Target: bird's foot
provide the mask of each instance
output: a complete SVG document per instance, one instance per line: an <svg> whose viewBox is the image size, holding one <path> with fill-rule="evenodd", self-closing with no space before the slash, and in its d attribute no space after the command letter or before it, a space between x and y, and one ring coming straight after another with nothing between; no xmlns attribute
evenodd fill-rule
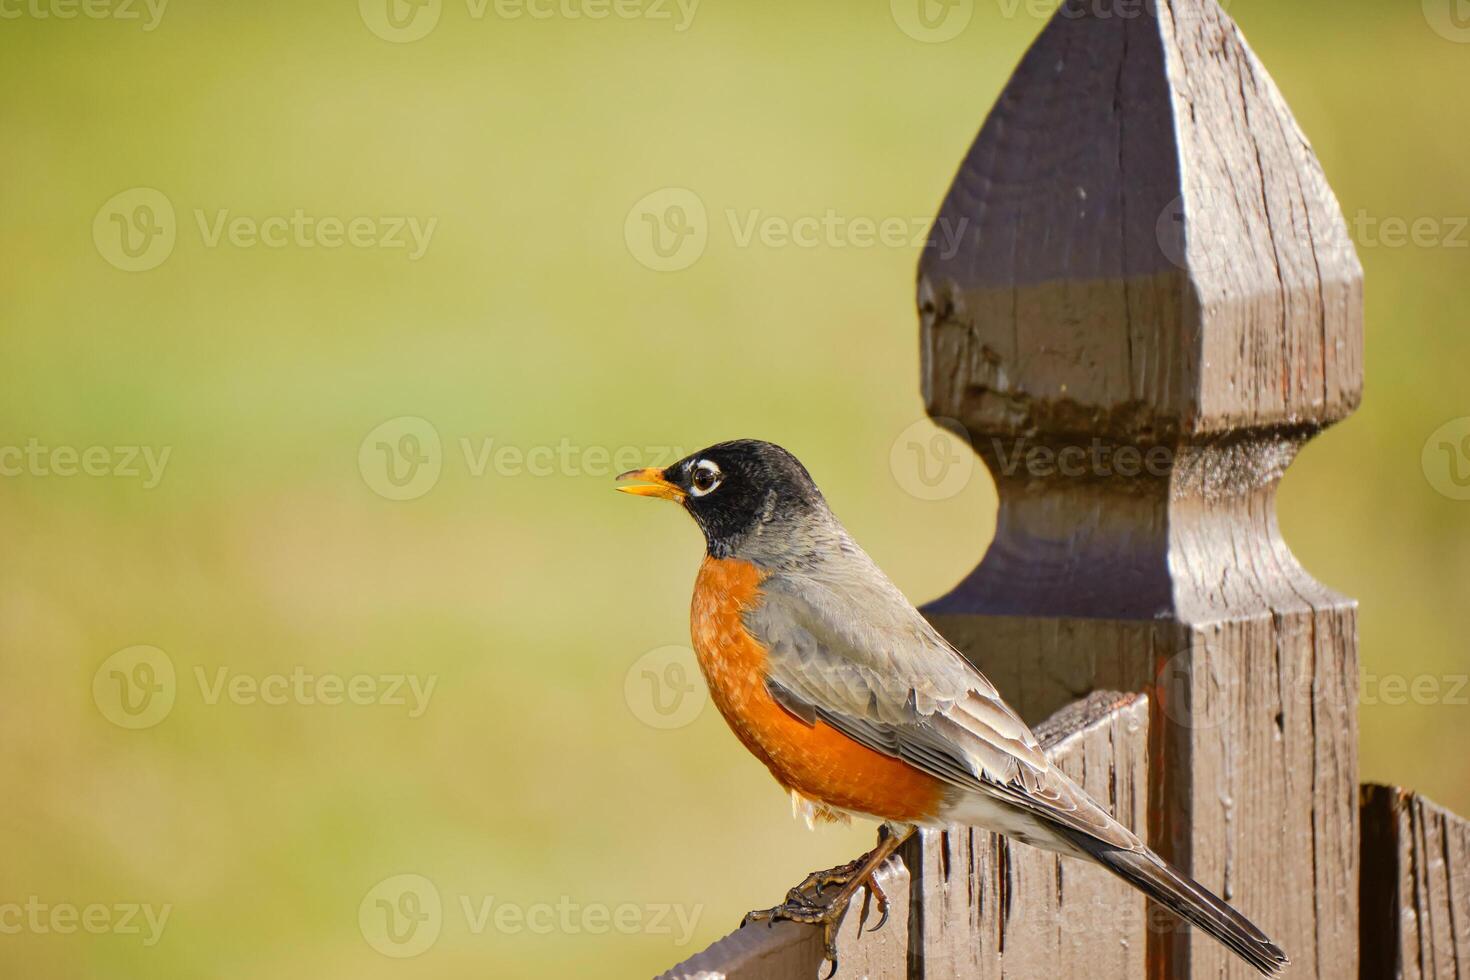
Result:
<svg viewBox="0 0 1470 980"><path fill-rule="evenodd" d="M876 879L876 872L896 847L885 839L871 852L858 860L824 871L814 872L788 893L786 902L773 908L749 912L742 921L741 927L764 921L768 927L779 921L788 921L811 925L819 925L823 928L824 959L831 964L825 978L831 978L837 972L838 956L835 942L838 929L850 904L858 889L866 886L869 900L876 902L880 918L868 931L876 931L888 921L889 900ZM841 886L827 899L823 899L823 889L834 885ZM868 904L865 900L862 917L866 921Z"/></svg>
<svg viewBox="0 0 1470 980"><path fill-rule="evenodd" d="M802 882L790 890L787 895L787 904L797 903L812 906L818 904L824 889L833 886L844 886L850 883L861 871L864 858L860 858L846 864L809 874Z"/></svg>

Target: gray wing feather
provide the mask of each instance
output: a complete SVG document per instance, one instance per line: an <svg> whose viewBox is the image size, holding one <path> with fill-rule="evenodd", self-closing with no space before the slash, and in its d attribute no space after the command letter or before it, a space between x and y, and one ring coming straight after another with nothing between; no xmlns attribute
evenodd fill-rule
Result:
<svg viewBox="0 0 1470 980"><path fill-rule="evenodd" d="M782 572L771 576L762 585L763 601L746 614L746 626L769 650L768 690L784 708L807 724L824 722L872 750L902 760L962 792L978 792L1111 845L1129 849L1142 845L1052 764L1031 731L1003 701L992 684L932 628L861 550L851 545L842 562L822 562L821 571Z"/></svg>

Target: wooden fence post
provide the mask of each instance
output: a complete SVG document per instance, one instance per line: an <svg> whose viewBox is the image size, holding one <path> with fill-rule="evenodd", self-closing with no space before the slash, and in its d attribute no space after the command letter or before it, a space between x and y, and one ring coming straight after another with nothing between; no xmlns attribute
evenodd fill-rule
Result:
<svg viewBox="0 0 1470 980"><path fill-rule="evenodd" d="M1168 919L1150 920L1143 896L1102 869L1007 840L992 833L963 828L945 832L922 831L900 852L912 878L906 976L931 980L977 977L998 980L1054 980L1077 977L1144 978L1148 928ZM1147 756L1148 702L1145 696L1098 692L1071 704L1036 727L1036 734L1058 765L1111 810L1121 823L1142 835L1149 809Z"/></svg>
<svg viewBox="0 0 1470 980"><path fill-rule="evenodd" d="M1459 980L1470 975L1470 823L1418 796L1394 787L1371 785L1363 786L1362 980Z"/></svg>
<svg viewBox="0 0 1470 980"><path fill-rule="evenodd" d="M1000 507L995 541L974 573L926 612L1033 722L1096 687L1152 691L1150 840L1158 850L1242 909L1290 952L1294 978L1344 979L1358 974L1358 848L1355 606L1310 579L1281 540L1274 513L1275 486L1302 443L1355 408L1361 382L1361 271L1339 207L1279 92L1216 0L1067 0L1021 63L959 170L919 270L924 389L930 414L962 423L997 481ZM1200 933L1151 930L1149 976L1248 978L1253 972ZM964 244L948 254L940 246L957 234Z"/></svg>

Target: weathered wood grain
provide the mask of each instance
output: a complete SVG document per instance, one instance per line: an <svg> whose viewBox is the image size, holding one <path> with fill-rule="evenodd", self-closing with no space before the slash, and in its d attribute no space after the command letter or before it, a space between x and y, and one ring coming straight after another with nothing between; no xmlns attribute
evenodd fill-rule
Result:
<svg viewBox="0 0 1470 980"><path fill-rule="evenodd" d="M1060 977L1143 978L1146 948L1146 904L1143 897L1099 867L1041 851L984 831L962 828L944 832L925 831L905 845L904 857L914 876L908 977L930 980L977 977L1010 980L1055 980ZM1141 832L1147 820L1147 697L1100 693L1059 713L1037 730L1053 758L1126 825ZM1168 919L1154 922L1172 928Z"/></svg>
<svg viewBox="0 0 1470 980"><path fill-rule="evenodd" d="M1024 434L1037 430L1122 438L1329 423L1348 414L1359 402L1362 340L1361 271L1344 219L1308 144L1269 76L1215 0L1067 0L1019 65L961 166L936 220L948 235L933 236L920 264L919 295L924 318L924 388L932 414L961 420L974 432Z"/></svg>
<svg viewBox="0 0 1470 980"><path fill-rule="evenodd" d="M880 883L891 900L890 921L877 933L859 930L865 895L854 899L837 941L842 978L888 978L1003 977L1013 980L1081 975L1083 970L1100 977L1143 976L1144 900L1102 870L1018 844L1012 848L996 835L965 829L913 838L883 870ZM1147 697L1100 691L1062 711L1037 728L1037 734L1060 765L1129 826L1142 827L1147 809ZM740 929L662 975L661 980L811 980L818 975L822 954L819 929L785 923Z"/></svg>
<svg viewBox="0 0 1470 980"><path fill-rule="evenodd" d="M1150 844L1251 917L1292 954L1294 978L1342 979L1357 974L1356 606L1305 574L1278 533L1274 509L1275 487L1303 442L1356 407L1361 385L1361 271L1338 206L1279 92L1216 0L1068 0L1027 53L962 164L937 220L965 233L959 251L927 250L919 274L923 384L930 414L960 421L996 479L1000 504L995 540L976 571L925 611L1032 721L1100 686L1152 692ZM1202 934L1150 932L1149 976L1250 978L1252 971Z"/></svg>
<svg viewBox="0 0 1470 980"><path fill-rule="evenodd" d="M657 980L814 980L824 960L820 928L784 922L770 926L755 925L739 929L660 976ZM890 920L878 931L867 931L879 918L864 889L855 896L836 938L842 977L876 980L906 976L910 890L910 873L902 862L893 859L878 872L879 884L890 900Z"/></svg>
<svg viewBox="0 0 1470 980"><path fill-rule="evenodd" d="M793 980L811 980L818 975L818 967L822 960L822 942L818 930L792 923L779 923L769 927L739 929L687 960L658 976L657 980Z"/></svg>
<svg viewBox="0 0 1470 980"><path fill-rule="evenodd" d="M1361 939L1363 980L1462 980L1470 975L1470 823L1421 797L1395 787L1365 785L1362 794L1362 840L1363 846Z"/></svg>

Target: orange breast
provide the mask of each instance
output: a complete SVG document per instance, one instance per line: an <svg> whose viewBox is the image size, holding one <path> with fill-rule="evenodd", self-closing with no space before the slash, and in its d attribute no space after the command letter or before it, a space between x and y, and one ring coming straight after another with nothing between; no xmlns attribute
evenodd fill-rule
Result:
<svg viewBox="0 0 1470 980"><path fill-rule="evenodd" d="M716 705L740 741L765 764L783 787L830 806L895 821L914 822L935 815L944 792L941 783L904 763L867 748L820 721L811 727L782 708L766 690L767 653L745 628L740 614L760 602L761 572L754 566L738 560L705 558L697 577L691 613L693 647Z"/></svg>

